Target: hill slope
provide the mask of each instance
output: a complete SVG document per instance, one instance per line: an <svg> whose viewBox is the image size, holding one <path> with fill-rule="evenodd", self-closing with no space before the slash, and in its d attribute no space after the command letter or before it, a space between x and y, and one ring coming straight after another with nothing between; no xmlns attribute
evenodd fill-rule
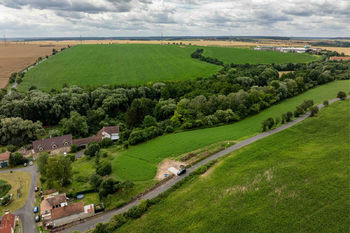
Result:
<svg viewBox="0 0 350 233"><path fill-rule="evenodd" d="M119 229L118 232L266 232L348 232L350 200L349 169L348 165L350 161L349 155L350 147L349 141L350 123L350 100L338 102L322 110L317 118L310 118L291 128L257 142L235 153L222 161L211 170L196 180L184 186L164 200L152 207L142 218L128 223Z"/></svg>

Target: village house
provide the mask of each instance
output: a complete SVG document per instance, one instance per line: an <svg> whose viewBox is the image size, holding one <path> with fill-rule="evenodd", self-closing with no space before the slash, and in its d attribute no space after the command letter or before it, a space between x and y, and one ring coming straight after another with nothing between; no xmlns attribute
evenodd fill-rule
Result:
<svg viewBox="0 0 350 233"><path fill-rule="evenodd" d="M5 168L9 166L9 160L11 153L7 151L3 153L0 153L0 168Z"/></svg>
<svg viewBox="0 0 350 233"><path fill-rule="evenodd" d="M65 194L55 195L50 195L44 198L40 205L40 213L42 217L43 221L52 219L51 218L51 213L53 209L65 206L67 206L68 203L67 202L66 194L64 193Z"/></svg>
<svg viewBox="0 0 350 233"><path fill-rule="evenodd" d="M0 225L0 233L14 233L15 231L16 224L17 218L16 216L10 213L6 212L4 216L2 217Z"/></svg>
<svg viewBox="0 0 350 233"><path fill-rule="evenodd" d="M119 126L107 126L109 127L104 127L99 131L97 135L103 138L109 138L114 141L118 140L119 138Z"/></svg>
<svg viewBox="0 0 350 233"><path fill-rule="evenodd" d="M63 152L67 152L69 151L72 144L72 136L70 133L69 135L65 135L57 137L54 137L46 139L41 140L37 140L33 142L32 143L34 153L39 153L45 151L58 151L62 153Z"/></svg>

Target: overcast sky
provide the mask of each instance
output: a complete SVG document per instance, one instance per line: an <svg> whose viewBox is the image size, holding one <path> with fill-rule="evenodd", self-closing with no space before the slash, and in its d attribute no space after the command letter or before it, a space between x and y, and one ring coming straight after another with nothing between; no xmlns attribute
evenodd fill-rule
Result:
<svg viewBox="0 0 350 233"><path fill-rule="evenodd" d="M68 37L89 36L160 36L162 32L164 36L242 36L246 35L275 36L325 36L329 37L350 36L350 0L235 0L231 1L221 0L215 1L199 0L69 0L0 0L0 34L9 37Z"/></svg>

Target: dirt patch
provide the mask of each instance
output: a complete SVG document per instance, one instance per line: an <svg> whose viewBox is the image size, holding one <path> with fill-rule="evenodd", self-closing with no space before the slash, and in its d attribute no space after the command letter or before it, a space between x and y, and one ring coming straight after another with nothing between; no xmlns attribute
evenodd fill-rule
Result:
<svg viewBox="0 0 350 233"><path fill-rule="evenodd" d="M277 72L279 73L279 77L280 79L282 75L285 74L292 72L293 71L281 71Z"/></svg>
<svg viewBox="0 0 350 233"><path fill-rule="evenodd" d="M180 165L182 165L186 166L187 164L188 163L173 160L167 159L166 159L160 163L158 167L157 175L156 176L156 180L162 180L164 179L166 174L170 175L171 174L168 170L168 168L172 167L176 167L174 168L179 169L180 167Z"/></svg>
<svg viewBox="0 0 350 233"><path fill-rule="evenodd" d="M12 42L5 44L0 44L0 88L3 88L7 86L9 77L10 77L11 73L15 72L19 72L28 66L32 64L40 57L44 57L51 54L53 48L59 50L64 47L68 47L65 45L43 44L34 44L22 43L24 42L18 43Z"/></svg>

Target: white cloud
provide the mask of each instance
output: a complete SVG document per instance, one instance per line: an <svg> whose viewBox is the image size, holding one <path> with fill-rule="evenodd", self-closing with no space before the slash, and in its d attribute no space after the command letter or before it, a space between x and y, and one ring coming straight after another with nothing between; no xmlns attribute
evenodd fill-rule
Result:
<svg viewBox="0 0 350 233"><path fill-rule="evenodd" d="M180 36L185 35L240 35L317 36L350 36L350 1L346 0L329 1L325 0L242 0L227 1L223 0L214 1L200 0L83 0L0 0L0 31L10 37L35 37L58 36L106 36L158 36L162 31L164 35Z"/></svg>

